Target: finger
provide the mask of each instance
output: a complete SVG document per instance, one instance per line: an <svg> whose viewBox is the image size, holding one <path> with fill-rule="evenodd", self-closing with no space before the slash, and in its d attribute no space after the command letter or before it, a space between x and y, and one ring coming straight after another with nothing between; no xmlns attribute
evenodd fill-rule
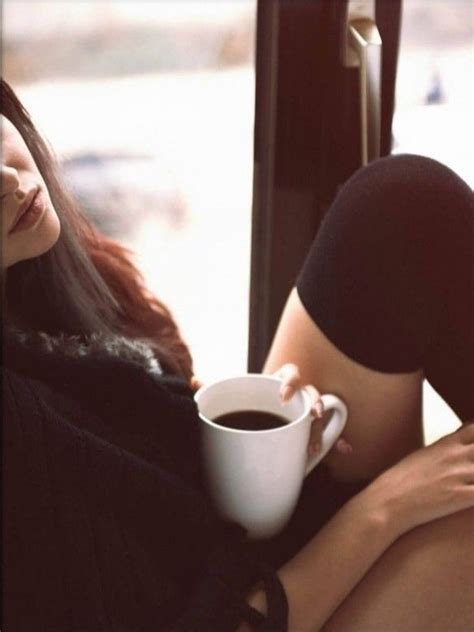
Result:
<svg viewBox="0 0 474 632"><path fill-rule="evenodd" d="M299 370L297 365L293 363L286 363L271 375L275 377L282 378L280 379L284 380L288 377L290 377L296 373L298 374Z"/></svg>
<svg viewBox="0 0 474 632"><path fill-rule="evenodd" d="M463 424L454 434L458 435L460 441L465 444L469 444L474 442L474 422L470 421Z"/></svg>
<svg viewBox="0 0 474 632"><path fill-rule="evenodd" d="M203 384L196 376L192 376L191 379L191 388L195 391L197 391Z"/></svg>
<svg viewBox="0 0 474 632"><path fill-rule="evenodd" d="M311 415L322 419L324 412L324 405L322 401L321 396L318 390L312 385L306 385L304 388L306 392L310 395L311 401Z"/></svg>
<svg viewBox="0 0 474 632"><path fill-rule="evenodd" d="M353 448L351 444L343 438L342 437L337 440L337 441L335 445L335 448L337 452L344 455L348 455L353 453Z"/></svg>
<svg viewBox="0 0 474 632"><path fill-rule="evenodd" d="M345 456L353 454L353 446L343 439L339 439L331 450L330 452L334 451L340 454ZM322 437L319 441L317 438L310 440L308 447L308 451L310 455L316 454L320 452L322 447Z"/></svg>
<svg viewBox="0 0 474 632"><path fill-rule="evenodd" d="M281 399L285 404L301 386L301 376L298 367L294 364L288 363L283 366L275 375L281 379L282 383L280 389L280 395Z"/></svg>
<svg viewBox="0 0 474 632"><path fill-rule="evenodd" d="M320 453L322 443L321 442L322 435L324 428L324 421L320 419L315 419L312 424L310 436L308 446L308 450L310 455Z"/></svg>

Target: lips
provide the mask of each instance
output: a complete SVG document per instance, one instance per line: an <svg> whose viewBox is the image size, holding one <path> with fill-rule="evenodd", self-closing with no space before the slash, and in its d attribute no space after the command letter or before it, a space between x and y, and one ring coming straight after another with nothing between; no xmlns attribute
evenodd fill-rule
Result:
<svg viewBox="0 0 474 632"><path fill-rule="evenodd" d="M23 215L27 212L35 197L39 190L39 186L37 186L29 192L26 197L24 201L20 207L12 225L9 231L11 233Z"/></svg>

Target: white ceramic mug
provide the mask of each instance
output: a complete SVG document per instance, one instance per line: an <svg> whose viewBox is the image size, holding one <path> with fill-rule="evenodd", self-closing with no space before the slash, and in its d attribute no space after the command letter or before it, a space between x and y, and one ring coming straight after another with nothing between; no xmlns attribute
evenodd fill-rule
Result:
<svg viewBox="0 0 474 632"><path fill-rule="evenodd" d="M313 417L310 412L312 399L304 389L298 390L286 405L282 403L279 394L282 381L278 378L259 374L249 374L218 381L200 388L195 395L201 421L204 468L210 495L221 515L237 522L246 528L250 538L264 538L274 536L285 527L295 509L305 476L321 461L339 437L347 421L347 409L344 403L334 395L327 394L322 396L325 409L334 411L329 423L323 432L321 452L311 458L308 454L308 445ZM277 428L266 430L241 430L218 425L213 420L222 415L241 410L253 410L269 412L285 418L289 423Z"/></svg>

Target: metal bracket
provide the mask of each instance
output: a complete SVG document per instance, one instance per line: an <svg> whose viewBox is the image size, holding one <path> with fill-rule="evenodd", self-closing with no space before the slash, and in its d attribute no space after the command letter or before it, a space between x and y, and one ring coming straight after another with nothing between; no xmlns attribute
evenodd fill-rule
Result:
<svg viewBox="0 0 474 632"><path fill-rule="evenodd" d="M375 0L349 0L347 7L347 19L346 36L343 40L342 62L345 67L359 67L360 86L361 130L361 160L363 166L380 156L381 116L381 77L382 41L375 20Z"/></svg>

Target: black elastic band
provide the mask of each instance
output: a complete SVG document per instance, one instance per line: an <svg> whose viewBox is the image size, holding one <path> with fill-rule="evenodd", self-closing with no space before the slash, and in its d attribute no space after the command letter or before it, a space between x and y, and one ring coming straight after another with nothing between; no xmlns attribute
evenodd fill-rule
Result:
<svg viewBox="0 0 474 632"><path fill-rule="evenodd" d="M260 612L248 604L244 604L242 615L243 619L249 623L253 627L259 631L261 625L266 622L266 617Z"/></svg>
<svg viewBox="0 0 474 632"><path fill-rule="evenodd" d="M242 617L259 632L287 632L288 628L288 600L283 586L276 572L270 567L263 563L261 564L262 574L262 581L264 585L267 603L267 617L246 603L243 608Z"/></svg>

